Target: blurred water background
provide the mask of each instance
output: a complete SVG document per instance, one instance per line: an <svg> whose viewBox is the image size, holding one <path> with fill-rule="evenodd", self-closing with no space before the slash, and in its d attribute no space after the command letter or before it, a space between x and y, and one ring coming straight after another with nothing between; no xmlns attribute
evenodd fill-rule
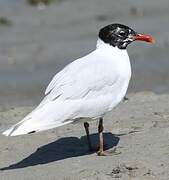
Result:
<svg viewBox="0 0 169 180"><path fill-rule="evenodd" d="M42 5L35 7L30 6L26 0L0 0L0 17L10 20L6 25L0 24L0 107L34 105L39 103L43 96L44 91L53 76L57 72L67 64L77 58L87 54L95 48L98 30L102 27L108 24L117 22L126 24L138 32L150 34L154 36L156 40L156 44L152 45L144 43L133 43L128 49L131 60L133 72L132 80L129 88L129 92L149 90L159 93L169 93L169 0L117 0L57 0L50 5L46 7Z"/></svg>

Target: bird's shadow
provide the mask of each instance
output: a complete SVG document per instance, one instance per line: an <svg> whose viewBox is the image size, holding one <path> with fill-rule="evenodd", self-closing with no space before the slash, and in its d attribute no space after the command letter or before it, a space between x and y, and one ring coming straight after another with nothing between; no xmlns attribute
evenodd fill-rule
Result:
<svg viewBox="0 0 169 180"><path fill-rule="evenodd" d="M46 145L42 146L35 151L35 152L31 154L27 157L20 161L7 167L0 168L0 170L6 170L24 168L31 166L35 166L41 164L46 164L52 162L61 160L73 157L76 157L91 154L91 153L88 149L87 143L86 136L82 136L81 138L73 137L69 137L61 138L53 142ZM112 133L104 133L104 138L107 150L117 145L119 141L119 137L114 136ZM98 138L98 134L91 134L90 136L92 143L95 147L98 146L99 139Z"/></svg>

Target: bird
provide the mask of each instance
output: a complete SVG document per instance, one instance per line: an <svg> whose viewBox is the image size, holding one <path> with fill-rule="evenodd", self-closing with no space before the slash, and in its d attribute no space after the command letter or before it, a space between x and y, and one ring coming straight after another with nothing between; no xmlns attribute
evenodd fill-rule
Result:
<svg viewBox="0 0 169 180"><path fill-rule="evenodd" d="M110 24L100 29L95 49L91 52L83 57L77 59L66 66L59 72L55 75L47 87L45 93L44 98L37 107L19 122L7 130L3 132L3 135L8 136L14 136L26 134L30 134L58 127L72 123L84 123L89 150L93 150L89 132L89 122L93 120L98 120L99 148L97 152L99 156L105 155L103 132L104 128L103 123L103 119L106 113L110 111L122 101L126 94L131 76L131 66L129 57L126 49L129 44L135 41L143 41L151 43L154 43L154 38L150 35L142 34L138 33L126 25L115 23L114 24Z"/></svg>

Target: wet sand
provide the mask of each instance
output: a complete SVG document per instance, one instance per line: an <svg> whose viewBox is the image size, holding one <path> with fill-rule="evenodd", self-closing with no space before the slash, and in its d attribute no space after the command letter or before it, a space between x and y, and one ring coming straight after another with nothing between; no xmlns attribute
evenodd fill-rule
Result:
<svg viewBox="0 0 169 180"><path fill-rule="evenodd" d="M82 124L70 125L41 133L23 136L13 137L8 137L0 136L1 147L0 160L0 180L15 180L19 179L26 180L35 180L39 179L44 180L48 179L53 180L107 180L111 179L132 180L168 180L169 174L169 161L168 163L169 151L169 113L168 109L169 105L169 95L159 95L149 92L140 92L140 93L128 95L129 100L121 103L120 105L106 116L104 121L105 127L105 141L106 147L109 151L114 149L115 153L111 156L99 157L95 153L91 153L88 151L85 133ZM34 107L19 107L9 110L1 110L0 115L1 122L0 127L0 131L2 131L8 127L22 119L24 115L28 113ZM98 138L97 129L97 123L93 122L91 125L91 136L94 146L97 147Z"/></svg>

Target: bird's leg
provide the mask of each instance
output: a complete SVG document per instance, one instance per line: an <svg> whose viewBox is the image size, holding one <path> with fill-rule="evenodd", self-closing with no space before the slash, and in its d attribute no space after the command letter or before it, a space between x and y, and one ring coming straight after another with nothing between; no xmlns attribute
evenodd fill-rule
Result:
<svg viewBox="0 0 169 180"><path fill-rule="evenodd" d="M103 118L100 118L99 121L98 129L99 135L99 151L96 153L100 156L104 156L117 155L121 153L122 152L116 152L116 148L111 151L104 151L104 145L103 130L104 130L103 123Z"/></svg>
<svg viewBox="0 0 169 180"><path fill-rule="evenodd" d="M87 137L88 144L89 150L89 151L93 151L90 138L89 133L89 123L85 122L84 125Z"/></svg>
<svg viewBox="0 0 169 180"><path fill-rule="evenodd" d="M100 118L99 121L98 129L99 135L99 150L97 154L100 156L105 155L104 152L104 148L103 150L104 146L103 131L104 130L103 123L103 118Z"/></svg>

